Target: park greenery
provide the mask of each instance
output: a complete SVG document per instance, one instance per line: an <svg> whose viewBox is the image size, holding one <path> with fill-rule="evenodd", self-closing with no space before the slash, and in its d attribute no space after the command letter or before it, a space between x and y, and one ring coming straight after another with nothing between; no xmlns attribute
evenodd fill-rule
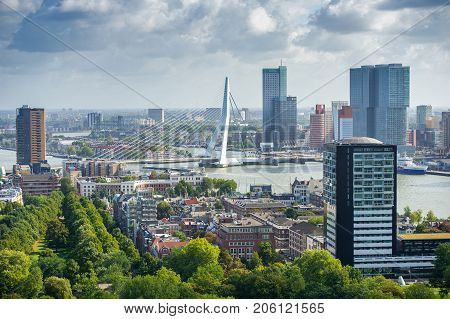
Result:
<svg viewBox="0 0 450 319"><path fill-rule="evenodd" d="M425 215L422 209L419 209L414 211L408 206L406 206L403 211L403 216L409 218L410 223L415 227L415 233L433 233L446 232L450 232L450 223L447 221L442 222L435 225L435 223L439 220L432 210L429 210Z"/></svg>
<svg viewBox="0 0 450 319"><path fill-rule="evenodd" d="M249 261L234 258L226 251L217 247L214 234L205 234L189 241L187 245L161 260L147 253L139 254L132 241L119 230L103 202L97 198L91 200L77 195L67 179L62 179L61 190L46 196L27 196L24 205L1 205L0 213L0 298L181 298L437 298L446 296L450 285L450 244L442 244L437 251L436 271L430 285L418 283L403 287L393 281L380 276L365 277L357 270L348 266L343 266L325 250L309 250L292 262L285 262L268 242L262 243L254 253ZM210 187L213 192L232 186L213 182ZM161 214L167 213L166 208L160 207ZM186 240L181 234L177 234L181 239Z"/></svg>

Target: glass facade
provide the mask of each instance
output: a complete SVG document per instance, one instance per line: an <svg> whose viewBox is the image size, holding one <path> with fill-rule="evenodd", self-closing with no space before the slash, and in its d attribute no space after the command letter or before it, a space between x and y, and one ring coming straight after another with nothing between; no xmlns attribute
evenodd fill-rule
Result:
<svg viewBox="0 0 450 319"><path fill-rule="evenodd" d="M408 66L402 66L402 64L382 64L384 65L364 66L350 70L350 104L353 109L353 129L354 136L365 136L372 137L389 144L400 145L406 145L407 115L407 108L409 107L410 85L410 70Z"/></svg>

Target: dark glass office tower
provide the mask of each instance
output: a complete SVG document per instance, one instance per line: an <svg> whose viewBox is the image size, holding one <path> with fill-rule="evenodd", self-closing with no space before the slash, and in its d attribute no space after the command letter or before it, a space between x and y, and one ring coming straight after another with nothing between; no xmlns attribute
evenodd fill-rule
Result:
<svg viewBox="0 0 450 319"><path fill-rule="evenodd" d="M325 144L323 162L324 205L326 214L326 248L345 265L350 265L363 268L369 259L373 263L383 263L394 255L396 239L396 204L396 157L397 151L395 145L388 145L372 138L362 137L352 137L337 143Z"/></svg>
<svg viewBox="0 0 450 319"><path fill-rule="evenodd" d="M265 143L274 143L274 149L278 149L283 145L288 145L295 142L297 121L297 102L296 97L287 97L287 70L286 66L280 66L277 68L263 68L263 138Z"/></svg>
<svg viewBox="0 0 450 319"><path fill-rule="evenodd" d="M370 65L359 68L354 68L350 70L350 102L353 112L353 136L366 136L375 138L385 143L399 145L406 145L407 117L407 108L409 107L410 85L410 68L401 64L384 64L374 66Z"/></svg>

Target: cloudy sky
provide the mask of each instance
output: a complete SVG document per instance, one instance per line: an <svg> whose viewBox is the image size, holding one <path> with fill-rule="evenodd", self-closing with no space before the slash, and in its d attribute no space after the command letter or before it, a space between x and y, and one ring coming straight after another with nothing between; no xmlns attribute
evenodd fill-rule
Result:
<svg viewBox="0 0 450 319"><path fill-rule="evenodd" d="M411 105L430 104L442 108L450 107L449 81L450 77L450 6L439 7L448 0L350 0L346 1L286 0L32 0L0 0L0 109L7 109L26 104L51 108L64 107L93 108L128 108L149 107L150 103L83 59L3 4L7 4L53 34L162 107L199 107L221 105L224 76L230 76L232 94L241 107L261 108L261 68L278 66L281 58L288 67L288 93L301 99L308 96L300 105L302 109L318 103L329 104L331 100L349 99L348 72L309 97L311 92L431 12L437 12L366 60L361 64L402 63L411 66Z"/></svg>

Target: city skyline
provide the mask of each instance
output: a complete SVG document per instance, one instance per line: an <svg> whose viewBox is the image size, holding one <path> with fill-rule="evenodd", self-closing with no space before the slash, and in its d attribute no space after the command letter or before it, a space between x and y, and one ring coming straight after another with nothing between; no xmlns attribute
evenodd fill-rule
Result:
<svg viewBox="0 0 450 319"><path fill-rule="evenodd" d="M221 82L224 76L229 76L233 81L238 104L254 109L262 107L259 76L261 68L278 64L281 58L290 70L289 93L298 98L300 109L309 108L316 104L349 99L348 73L305 100L301 100L325 82L434 10L438 9L442 1L373 1L369 4L361 1L320 3L307 1L265 2L208 3L156 2L155 7L132 1L125 9L123 2L102 2L97 4L87 1L11 1L5 2L66 42L163 108L220 105ZM0 99L0 109L15 108L23 104L48 108L64 107L85 108L154 107L148 102L95 68L0 3L2 20L0 51L5 58L0 66L2 83L6 83L4 93ZM424 21L360 64L402 63L411 66L411 105L430 104L437 110L448 108L448 96L431 83L445 82L449 72L449 42L444 32L448 27L449 10L445 8ZM237 16L247 23L230 26L230 20ZM159 9L167 13L166 20L156 18ZM125 12L126 20L119 23L119 12ZM105 37L102 33L103 28L111 28L112 32ZM27 95L18 94L22 87L27 87ZM139 16L141 24L128 22ZM173 31L183 26L182 36ZM156 45L136 43L140 39ZM175 90L180 94L169 94ZM176 27L170 26L176 20Z"/></svg>

